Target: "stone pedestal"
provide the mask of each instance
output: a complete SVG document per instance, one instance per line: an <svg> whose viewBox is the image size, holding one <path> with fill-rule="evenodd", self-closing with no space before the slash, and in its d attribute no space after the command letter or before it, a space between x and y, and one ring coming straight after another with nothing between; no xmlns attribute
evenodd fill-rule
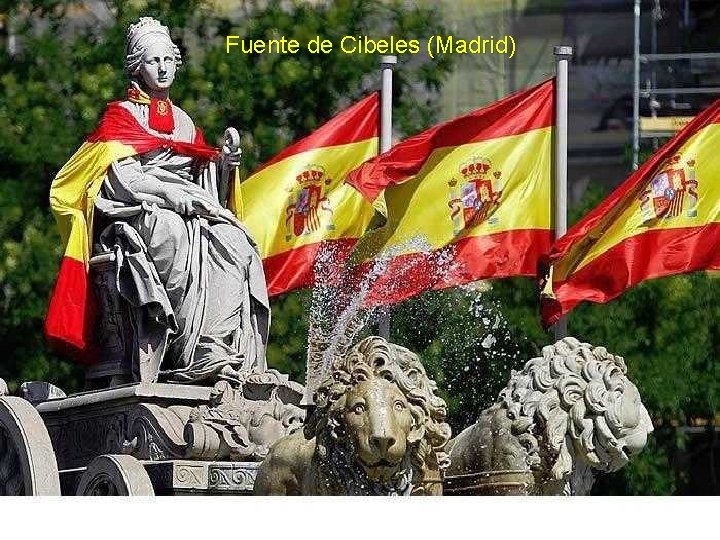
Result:
<svg viewBox="0 0 720 540"><path fill-rule="evenodd" d="M62 399L40 403L37 408L49 432L60 470L85 467L97 456L105 454L128 454L140 459L157 461L185 457L186 445L183 438L183 430L194 408L208 403L212 388L161 384L140 383L104 390L81 393Z"/></svg>
<svg viewBox="0 0 720 540"><path fill-rule="evenodd" d="M303 387L273 372L252 376L239 386L222 381L212 387L203 387L156 383L142 383L83 393L38 404L37 409L47 429L58 463L62 493L90 495L111 494L251 494L257 467L274 441L303 425L304 413L298 406L303 394Z"/></svg>
<svg viewBox="0 0 720 540"><path fill-rule="evenodd" d="M129 475L123 466L110 470L106 467L99 467L89 473L89 467L64 470L60 471L61 490L64 495L208 495L252 495L254 483L260 462L217 462L182 460L150 461L144 460L135 460L143 470L144 478L139 478L140 475ZM106 459L125 458L135 459L130 456L108 456L101 456ZM103 479L102 483L97 482L98 477ZM128 482L127 477L133 478Z"/></svg>
<svg viewBox="0 0 720 540"><path fill-rule="evenodd" d="M252 495L253 488L259 462L214 462L178 460L166 462L145 463L146 469L155 489L155 494L167 494L180 495L184 494L197 495Z"/></svg>

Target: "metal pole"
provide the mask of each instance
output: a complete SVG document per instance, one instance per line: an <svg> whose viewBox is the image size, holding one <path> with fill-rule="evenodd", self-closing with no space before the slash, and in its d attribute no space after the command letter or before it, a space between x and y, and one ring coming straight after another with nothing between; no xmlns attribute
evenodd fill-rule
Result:
<svg viewBox="0 0 720 540"><path fill-rule="evenodd" d="M393 55L390 55L381 57L381 119L379 149L380 153L384 153L390 149L392 145L392 96L393 66L397 64L397 57ZM389 311L385 308L380 315L378 332L381 337L387 340L390 334L390 316Z"/></svg>
<svg viewBox="0 0 720 540"><path fill-rule="evenodd" d="M659 21L662 20L662 11L659 4L659 0L655 0L655 4L652 11L651 44L651 54L657 54L657 43L658 39L657 34L657 26ZM660 106L655 94L651 91L657 87L656 63L651 63L650 84L650 88L651 92L649 98L649 106L652 119L653 118L657 118L657 112ZM659 147L659 139L655 137L653 139L653 151L657 151Z"/></svg>
<svg viewBox="0 0 720 540"><path fill-rule="evenodd" d="M633 95L633 115L632 166L633 170L637 170L639 166L640 138L639 124L640 110L640 26L641 0L635 0L634 7L634 72Z"/></svg>
<svg viewBox="0 0 720 540"><path fill-rule="evenodd" d="M568 77L569 61L573 54L573 48L568 46L556 46L553 50L556 62L556 83L555 102L556 116L555 120L554 177L554 233L555 239L559 238L567 232L567 152L568 130ZM567 334L567 319L563 317L554 325L556 341L564 338Z"/></svg>

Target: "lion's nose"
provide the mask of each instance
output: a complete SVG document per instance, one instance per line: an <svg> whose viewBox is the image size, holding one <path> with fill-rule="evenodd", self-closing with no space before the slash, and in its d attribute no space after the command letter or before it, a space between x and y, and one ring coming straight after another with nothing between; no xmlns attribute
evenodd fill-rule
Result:
<svg viewBox="0 0 720 540"><path fill-rule="evenodd" d="M393 436L376 435L371 437L370 442L371 446L383 456L387 454L389 449L395 444L396 440Z"/></svg>

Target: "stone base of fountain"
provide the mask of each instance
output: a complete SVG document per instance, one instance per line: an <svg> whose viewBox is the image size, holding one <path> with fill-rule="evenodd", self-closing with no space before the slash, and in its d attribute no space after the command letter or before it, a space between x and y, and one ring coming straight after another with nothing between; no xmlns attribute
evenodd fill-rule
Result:
<svg viewBox="0 0 720 540"><path fill-rule="evenodd" d="M158 461L138 460L128 455L103 455L94 459L87 467L60 471L61 493L65 495L137 495L141 496L160 495L242 495L252 495L259 462L240 462L173 460Z"/></svg>
<svg viewBox="0 0 720 540"><path fill-rule="evenodd" d="M446 476L443 482L443 494L451 496L456 495L490 495L494 496L517 495L532 495L536 492L534 477L531 471L486 471L483 472Z"/></svg>

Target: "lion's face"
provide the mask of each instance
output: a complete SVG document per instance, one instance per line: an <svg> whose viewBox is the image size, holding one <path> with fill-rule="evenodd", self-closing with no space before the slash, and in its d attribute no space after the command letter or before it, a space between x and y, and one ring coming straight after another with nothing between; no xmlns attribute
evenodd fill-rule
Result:
<svg viewBox="0 0 720 540"><path fill-rule="evenodd" d="M373 377L353 385L347 392L342 418L346 435L350 438L357 455L357 459L366 471L370 479L376 481L389 481L402 467L408 445L407 440L412 429L414 421L409 409L407 400L396 384L383 378Z"/></svg>
<svg viewBox="0 0 720 540"><path fill-rule="evenodd" d="M408 494L412 491L438 493L440 472L449 466L445 447L450 437L450 427L445 421L447 409L444 400L436 395L436 385L427 375L418 357L408 350L371 335L352 347L345 356L335 359L332 370L314 393L316 407L302 431L306 439L315 438L318 473L323 479L324 490L338 494Z"/></svg>
<svg viewBox="0 0 720 540"><path fill-rule="evenodd" d="M653 430L652 422L646 409L643 404L637 387L630 380L625 380L624 392L619 396L619 400L614 408L610 408L608 420L620 446L628 457L639 453L645 446L649 435Z"/></svg>
<svg viewBox="0 0 720 540"><path fill-rule="evenodd" d="M577 456L593 469L608 472L617 471L628 463L631 456L640 453L647 443L648 436L653 430L651 419L641 399L638 389L627 377L620 368L610 361L588 363L584 372L595 375L586 384L583 392L577 393L570 403L570 407L558 414L558 419L569 415L571 440Z"/></svg>

